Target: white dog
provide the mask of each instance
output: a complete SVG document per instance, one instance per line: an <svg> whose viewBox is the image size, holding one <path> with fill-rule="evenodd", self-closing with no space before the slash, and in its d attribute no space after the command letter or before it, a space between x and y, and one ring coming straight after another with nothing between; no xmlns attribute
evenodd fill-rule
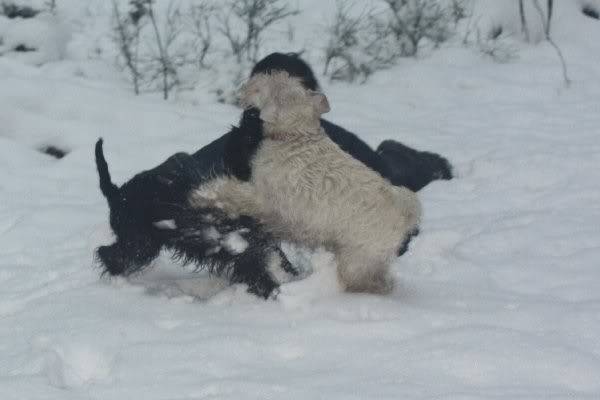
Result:
<svg viewBox="0 0 600 400"><path fill-rule="evenodd" d="M393 289L393 280L389 274L389 266L407 240L417 231L421 213L420 202L413 191L392 185L378 174L340 149L324 132L320 125L320 115L330 110L328 102L323 94L306 90L297 78L290 77L285 71L253 76L242 90L242 102L245 106L259 108L265 136L252 161L252 175L249 182L242 182L234 178L221 178L202 185L191 194L190 203L195 206L218 206L233 215L249 215L261 221L267 229L285 240L312 247L324 246L336 255L339 281L347 291L387 293Z"/></svg>

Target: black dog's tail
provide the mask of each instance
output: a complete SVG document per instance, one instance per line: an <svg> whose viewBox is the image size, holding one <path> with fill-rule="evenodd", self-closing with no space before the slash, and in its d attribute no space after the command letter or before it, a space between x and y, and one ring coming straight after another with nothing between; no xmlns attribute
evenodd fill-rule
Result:
<svg viewBox="0 0 600 400"><path fill-rule="evenodd" d="M112 183L107 163L104 157L102 147L103 143L103 139L101 138L96 142L95 149L95 156L96 164L99 176L100 188L103 194L107 199L110 206L114 205L118 201L119 189L114 183Z"/></svg>

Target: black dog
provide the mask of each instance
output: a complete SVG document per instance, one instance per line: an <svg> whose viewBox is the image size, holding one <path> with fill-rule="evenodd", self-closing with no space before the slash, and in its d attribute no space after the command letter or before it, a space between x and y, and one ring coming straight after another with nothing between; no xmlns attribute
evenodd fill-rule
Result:
<svg viewBox="0 0 600 400"><path fill-rule="evenodd" d="M190 190L211 177L227 174L244 181L250 179L252 158L262 139L262 123L258 117L258 110L244 110L238 127L234 127L227 133L193 154L177 153L155 168L138 174L119 188L112 183L102 151L102 140L96 144L96 158L101 190L109 202L111 226L117 238L115 244L99 247L97 255L106 272L112 275L127 275L143 269L165 248L170 249L186 261L229 275L234 282L246 282L252 292L266 296L278 285L273 279L267 279L269 262L277 254L281 259L278 266L292 275L296 274L272 237L265 233L259 223L247 217L231 219L215 210L203 210L195 215L187 209L187 196ZM322 126L330 137L344 150L395 184L418 190L434 179L451 179L451 167L446 160L436 154L419 152L393 141L383 142L377 154L354 134L326 120L322 120ZM302 79L307 88L318 90L318 84L310 67L295 54L274 53L261 60L253 69L252 74L277 70L284 70ZM195 227L198 232L213 229L222 237L239 230L248 244L246 250L238 254L229 252L226 246L221 246L220 252L213 252L218 245L213 239L203 241L201 235L188 236L187 232ZM201 219L206 215L219 216L212 222ZM170 226L177 229L164 229ZM170 222L161 225L161 221Z"/></svg>
<svg viewBox="0 0 600 400"><path fill-rule="evenodd" d="M280 284L275 280L273 268L278 268L291 275L298 275L279 247L279 243L252 218L244 216L232 218L215 208L192 209L186 206L186 196L193 186L204 179L197 175L193 158L185 153L176 154L154 169L142 172L119 188L112 183L102 149L102 139L96 143L96 159L102 192L108 200L110 211L110 223L117 240L112 245L98 247L97 256L107 274L126 276L141 270L157 257L162 249L171 250L176 258L230 279L234 283L246 283L250 292L267 299Z"/></svg>

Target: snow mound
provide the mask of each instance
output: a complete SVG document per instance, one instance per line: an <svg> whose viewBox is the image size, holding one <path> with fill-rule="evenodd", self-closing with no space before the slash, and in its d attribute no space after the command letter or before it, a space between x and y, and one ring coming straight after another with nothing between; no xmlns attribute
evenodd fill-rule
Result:
<svg viewBox="0 0 600 400"><path fill-rule="evenodd" d="M27 64L39 66L51 62L60 60L64 58L69 38L68 30L62 23L58 17L48 13L42 13L33 18L21 19L22 18L8 19L0 14L0 57L8 57Z"/></svg>

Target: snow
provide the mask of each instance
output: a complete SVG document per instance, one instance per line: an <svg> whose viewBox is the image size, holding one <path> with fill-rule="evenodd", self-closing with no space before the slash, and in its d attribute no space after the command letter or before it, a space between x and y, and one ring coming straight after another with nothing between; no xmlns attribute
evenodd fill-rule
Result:
<svg viewBox="0 0 600 400"><path fill-rule="evenodd" d="M177 228L177 226L174 220L170 219L168 220L162 220L154 222L153 225L159 229L172 230Z"/></svg>
<svg viewBox="0 0 600 400"><path fill-rule="evenodd" d="M223 239L223 243L226 248L235 254L239 254L244 252L248 246L248 242L244 239L240 233L235 231L225 235L227 236Z"/></svg>
<svg viewBox="0 0 600 400"><path fill-rule="evenodd" d="M573 84L565 89L556 55L548 44L527 45L517 41L519 58L501 65L452 43L416 60L404 59L392 70L376 73L365 86L322 83L333 108L328 118L358 133L373 147L387 137L447 156L456 166L457 180L435 182L419 193L425 209L421 234L412 241L408 252L393 264L398 286L389 297L342 293L337 283L332 254L285 248L309 276L283 285L276 300L264 301L247 294L245 287L188 271L162 256L148 272L128 279L102 279L93 261L93 248L111 241L106 202L99 191L92 149L97 137L105 138L105 153L115 181L120 183L178 151L194 151L226 131L239 115L237 108L215 103L212 96L197 89L191 102L185 95L165 103L157 93L134 97L110 59L87 59L83 38L100 32L99 24L73 27L67 59L33 67L11 57L0 57L0 399L316 399L600 399L600 168L599 114L600 82L599 22L576 13L576 2L557 2L553 34L565 55ZM69 151L60 161L37 151L50 144ZM102 8L99 2L71 10ZM319 21L314 9L303 18Z"/></svg>
<svg viewBox="0 0 600 400"><path fill-rule="evenodd" d="M59 18L47 13L42 13L34 18L26 19L16 18L12 20L0 15L0 49L0 55L4 57L8 57L17 59L22 62L34 65L39 65L62 59L66 51L66 44L69 38L66 28L62 24ZM19 46L25 47L29 51L23 52L18 52L14 50Z"/></svg>

